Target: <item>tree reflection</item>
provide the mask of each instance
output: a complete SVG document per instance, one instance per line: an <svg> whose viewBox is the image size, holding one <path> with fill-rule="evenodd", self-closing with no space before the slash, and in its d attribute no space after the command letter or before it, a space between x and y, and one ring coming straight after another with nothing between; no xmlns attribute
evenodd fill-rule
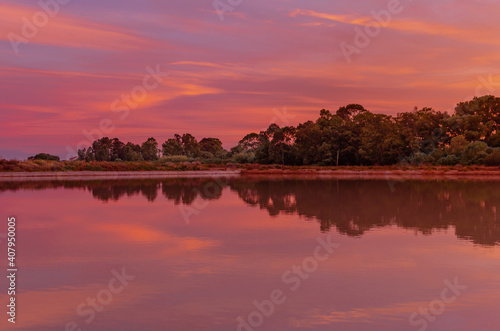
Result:
<svg viewBox="0 0 500 331"><path fill-rule="evenodd" d="M309 220L319 221L321 231L326 232L334 228L339 232L351 236L361 236L370 229L395 225L428 235L439 229L454 227L457 237L484 245L500 244L500 229L496 214L500 209L500 191L496 181L450 181L410 180L399 182L393 187L383 180L344 180L332 179L261 177L221 179L202 178L79 181L46 181L0 182L0 192L8 190L41 190L53 188L78 189L88 190L94 197L104 202L117 201L125 196L141 195L151 202L157 200L159 193L176 204L190 205L198 198L206 200L221 199L225 187L236 193L246 204L265 210L272 216L283 214L297 214Z"/></svg>
<svg viewBox="0 0 500 331"><path fill-rule="evenodd" d="M323 179L319 180L303 179L286 179L265 180L257 179L252 181L246 180L237 180L231 184L231 189L237 192L240 198L250 205L266 209L270 215L287 214L296 214L319 221L321 231L328 231L333 227L341 233L351 236L360 236L371 228L395 225L408 229L412 229L424 234L429 234L438 229L446 229L453 225L456 229L456 235L460 238L467 239L479 244L492 245L500 243L500 228L496 213L500 208L500 193L497 182L475 181L430 181L414 180L397 183L393 190L385 180L349 180Z"/></svg>

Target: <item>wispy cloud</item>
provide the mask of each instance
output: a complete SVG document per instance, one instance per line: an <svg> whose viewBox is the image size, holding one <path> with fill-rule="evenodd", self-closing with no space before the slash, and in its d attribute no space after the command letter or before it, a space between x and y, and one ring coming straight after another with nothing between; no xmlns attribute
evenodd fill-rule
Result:
<svg viewBox="0 0 500 331"><path fill-rule="evenodd" d="M106 50L118 50L127 51L140 49L153 46L154 41L141 36L134 32L111 24L107 24L97 23L82 19L65 13L63 9L60 14L50 19L49 23L30 41L32 43L50 45L61 47L71 47L87 49ZM6 4L0 6L3 18L0 22L0 38L7 41L11 41L8 37L9 33L14 33L22 37L23 17L30 18L41 8L35 8Z"/></svg>

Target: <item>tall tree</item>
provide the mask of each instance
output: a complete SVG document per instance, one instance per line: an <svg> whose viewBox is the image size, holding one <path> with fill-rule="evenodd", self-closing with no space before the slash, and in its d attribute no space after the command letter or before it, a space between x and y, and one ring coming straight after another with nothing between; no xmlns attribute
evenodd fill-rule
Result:
<svg viewBox="0 0 500 331"><path fill-rule="evenodd" d="M176 139L170 138L162 144L162 154L165 156L170 156L183 155L184 153L182 142Z"/></svg>
<svg viewBox="0 0 500 331"><path fill-rule="evenodd" d="M199 142L200 150L204 152L208 152L215 156L221 156L224 152L224 150L222 146L222 142L217 138L204 138Z"/></svg>
<svg viewBox="0 0 500 331"><path fill-rule="evenodd" d="M200 156L201 152L200 146L195 137L188 133L186 133L182 135L181 139L183 146L184 154L190 157L196 157Z"/></svg>
<svg viewBox="0 0 500 331"><path fill-rule="evenodd" d="M158 144L155 138L151 137L146 140L141 146L141 152L142 156L145 161L153 161L158 160L158 155L159 151L158 148Z"/></svg>
<svg viewBox="0 0 500 331"><path fill-rule="evenodd" d="M474 97L473 100L459 103L455 109L455 115L463 117L467 119L464 124L465 126L465 138L468 134L474 139L488 140L490 136L499 132L500 124L500 98L490 95L479 97Z"/></svg>

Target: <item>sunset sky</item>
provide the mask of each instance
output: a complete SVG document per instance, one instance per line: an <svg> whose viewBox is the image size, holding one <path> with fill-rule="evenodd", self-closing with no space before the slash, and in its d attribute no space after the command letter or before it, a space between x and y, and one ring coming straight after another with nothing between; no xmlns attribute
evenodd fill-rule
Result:
<svg viewBox="0 0 500 331"><path fill-rule="evenodd" d="M199 139L206 137L219 137L228 149L246 134L262 130L274 121L282 127L316 119L322 107L334 111L339 107L351 103L360 103L372 112L391 114L428 106L440 110L452 111L456 103L477 96L496 93L500 86L500 37L500 2L493 0L367 0L349 2L337 0L229 0L219 0L218 4L232 12L218 13L211 0L121 0L58 0L42 0L50 14L45 14L38 1L3 0L0 5L1 18L0 23L0 156L21 159L40 152L47 152L66 158L76 155L76 149L103 135L140 143L152 135L161 143L175 134L189 132ZM373 14L383 20L381 29ZM156 78L148 75L157 70L161 72ZM121 99L135 93L126 104ZM343 54L341 45L352 52Z"/></svg>

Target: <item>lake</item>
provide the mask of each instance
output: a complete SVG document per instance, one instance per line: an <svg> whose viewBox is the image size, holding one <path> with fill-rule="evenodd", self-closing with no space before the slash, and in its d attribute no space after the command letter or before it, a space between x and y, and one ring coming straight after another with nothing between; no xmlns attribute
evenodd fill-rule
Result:
<svg viewBox="0 0 500 331"><path fill-rule="evenodd" d="M1 230L2 252L6 250L7 217L15 216L17 225L18 303L16 330L191 330L394 330L487 331L500 330L500 288L500 182L480 180L347 180L331 178L243 176L234 178L195 178L123 180L0 182L0 202L5 225ZM0 330L13 329L5 317ZM3 304L8 302L6 287L1 290Z"/></svg>

